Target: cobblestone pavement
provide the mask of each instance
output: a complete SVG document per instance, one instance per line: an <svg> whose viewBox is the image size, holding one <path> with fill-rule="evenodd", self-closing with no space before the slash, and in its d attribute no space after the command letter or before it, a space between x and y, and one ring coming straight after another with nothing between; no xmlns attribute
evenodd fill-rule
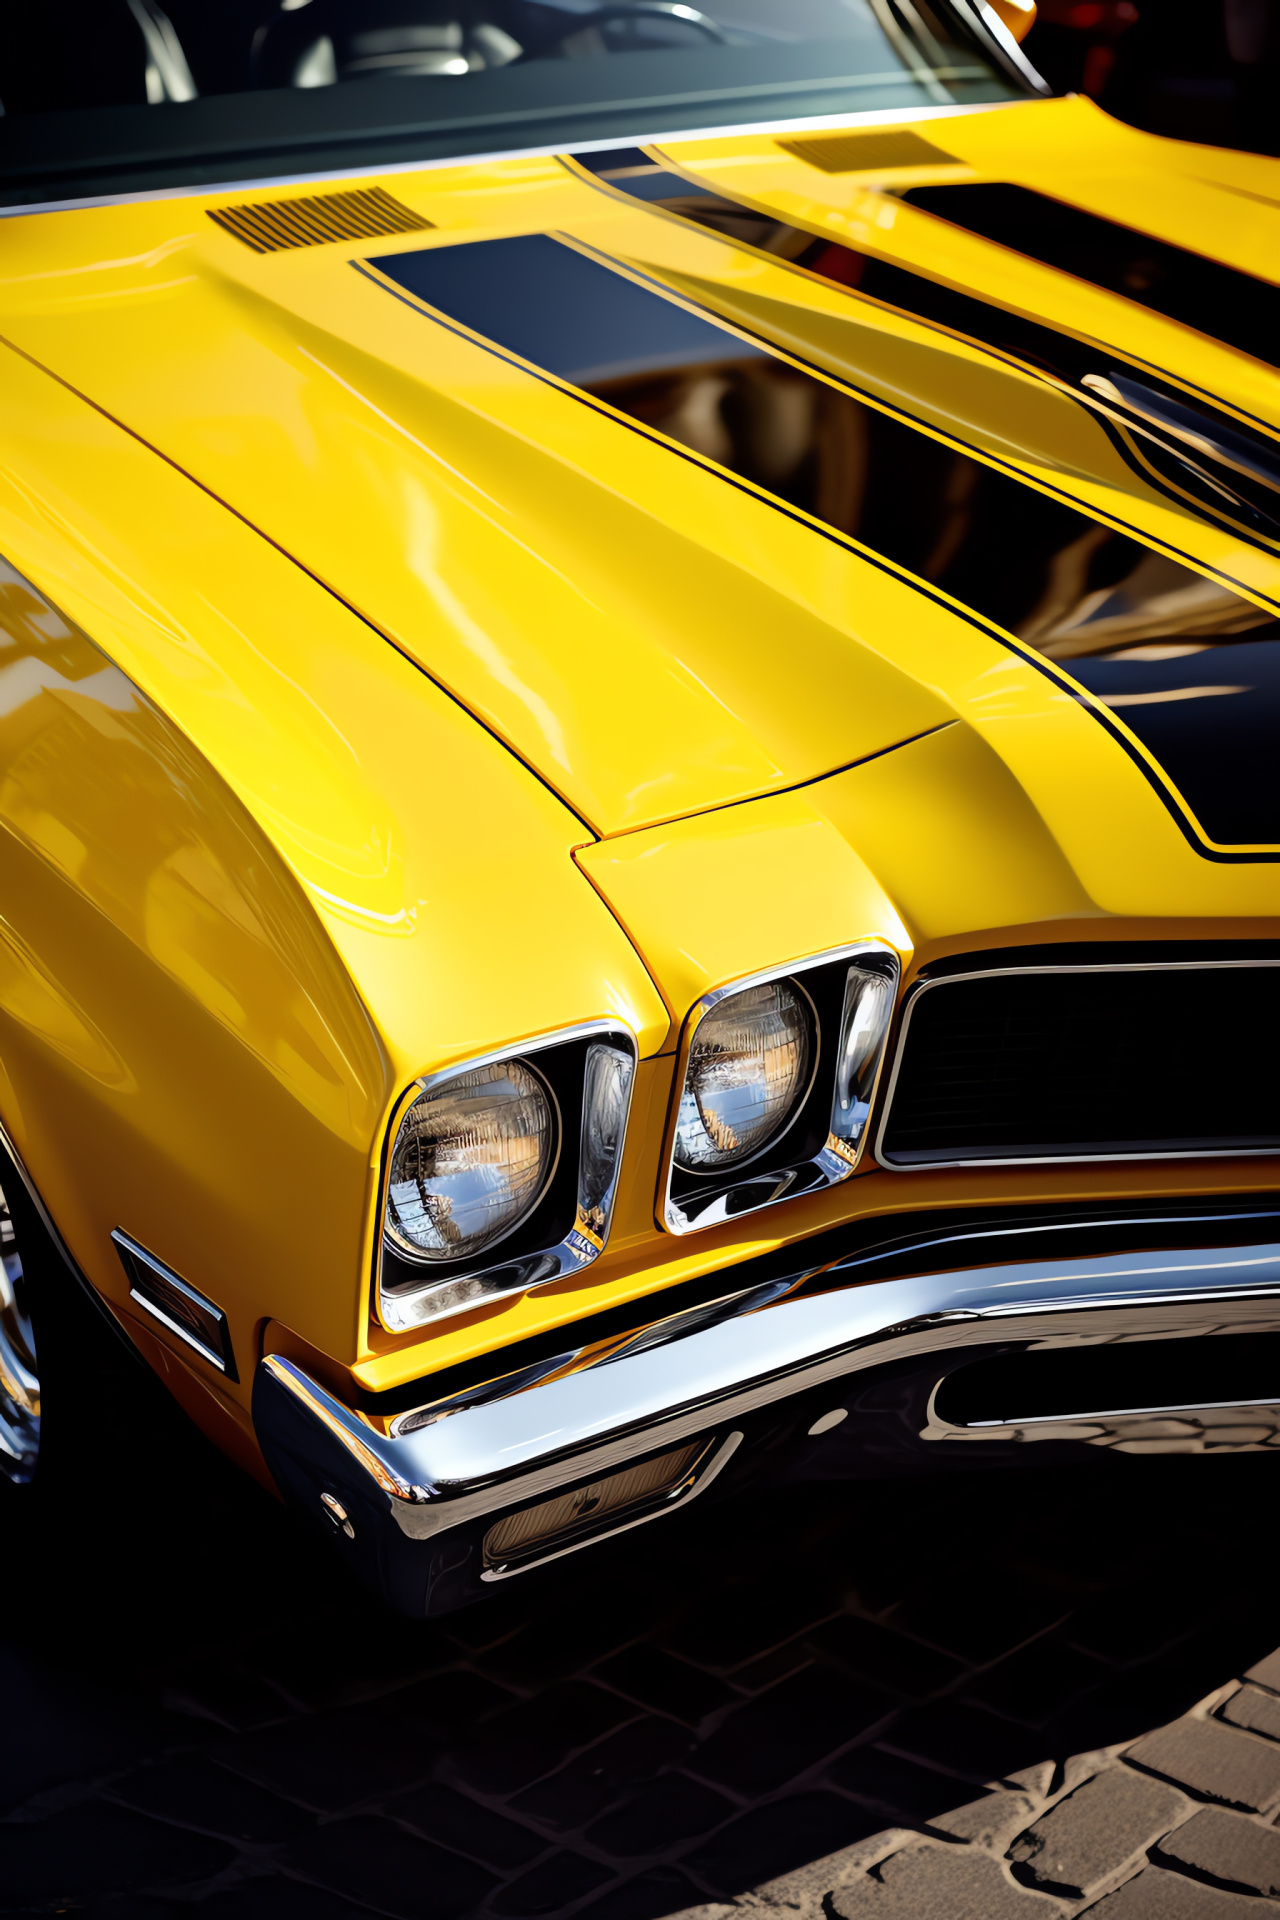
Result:
<svg viewBox="0 0 1280 1920"><path fill-rule="evenodd" d="M131 1407L70 1503L7 1521L0 1656L0 1912L245 1920L589 1914L591 1920L726 1920L760 1912L820 1920L1048 1920L1084 1912L1111 1920L1230 1920L1277 1910L1280 1870L1280 1604L1270 1562L1275 1464L1264 1457L1116 1459L1065 1469L818 1488L707 1505L566 1561L540 1586L515 1581L488 1604L429 1626L398 1620L353 1587L326 1551L192 1435L166 1405Z"/></svg>

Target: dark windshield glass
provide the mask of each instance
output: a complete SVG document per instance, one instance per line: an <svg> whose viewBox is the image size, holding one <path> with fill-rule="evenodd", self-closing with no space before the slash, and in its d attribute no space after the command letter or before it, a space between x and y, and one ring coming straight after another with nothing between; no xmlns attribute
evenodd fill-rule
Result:
<svg viewBox="0 0 1280 1920"><path fill-rule="evenodd" d="M996 102L1028 89L1016 59L985 28L981 0L901 7L898 0L529 0L207 0L48 0L0 10L0 201L10 206L140 190L331 170L791 120Z"/></svg>

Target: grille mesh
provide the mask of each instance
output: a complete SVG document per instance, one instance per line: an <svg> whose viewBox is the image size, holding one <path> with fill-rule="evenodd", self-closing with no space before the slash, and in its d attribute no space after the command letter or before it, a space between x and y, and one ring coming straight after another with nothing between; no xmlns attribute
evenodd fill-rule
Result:
<svg viewBox="0 0 1280 1920"><path fill-rule="evenodd" d="M207 211L211 220L253 250L262 252L430 229L434 224L378 187L272 202L249 203Z"/></svg>
<svg viewBox="0 0 1280 1920"><path fill-rule="evenodd" d="M829 174L927 166L952 166L964 164L952 155L920 136L909 131L886 132L781 140L776 142L783 150L801 161Z"/></svg>
<svg viewBox="0 0 1280 1920"><path fill-rule="evenodd" d="M880 1148L881 1159L902 1166L942 1161L1256 1150L1280 1146L1280 966L1172 967L1109 971L1029 971L939 982L920 993L911 1009Z"/></svg>

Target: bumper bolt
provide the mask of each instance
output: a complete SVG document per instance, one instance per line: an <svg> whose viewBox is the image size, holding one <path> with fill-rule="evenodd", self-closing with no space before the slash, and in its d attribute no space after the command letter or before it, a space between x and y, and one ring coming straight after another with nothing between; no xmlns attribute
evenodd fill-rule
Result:
<svg viewBox="0 0 1280 1920"><path fill-rule="evenodd" d="M320 1496L321 1502L327 1516L336 1528L342 1532L349 1538L354 1538L355 1531L345 1508L334 1496L327 1492L322 1492Z"/></svg>

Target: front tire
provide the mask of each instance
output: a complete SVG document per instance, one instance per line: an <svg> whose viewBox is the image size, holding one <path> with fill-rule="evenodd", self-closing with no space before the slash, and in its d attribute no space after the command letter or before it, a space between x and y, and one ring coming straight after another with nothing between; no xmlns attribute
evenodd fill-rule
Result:
<svg viewBox="0 0 1280 1920"><path fill-rule="evenodd" d="M2 1169L3 1184L0 1188L0 1474L17 1486L33 1482L39 1465L42 1420L41 1391L32 1314L31 1281L24 1262L21 1226L26 1208L21 1206L16 1217L7 1199L16 1181L8 1166Z"/></svg>
<svg viewBox="0 0 1280 1920"><path fill-rule="evenodd" d="M150 1371L106 1306L72 1270L7 1152L0 1155L0 1502L40 1503L83 1484L86 1468L119 1439L126 1409L137 1409L139 1383Z"/></svg>

